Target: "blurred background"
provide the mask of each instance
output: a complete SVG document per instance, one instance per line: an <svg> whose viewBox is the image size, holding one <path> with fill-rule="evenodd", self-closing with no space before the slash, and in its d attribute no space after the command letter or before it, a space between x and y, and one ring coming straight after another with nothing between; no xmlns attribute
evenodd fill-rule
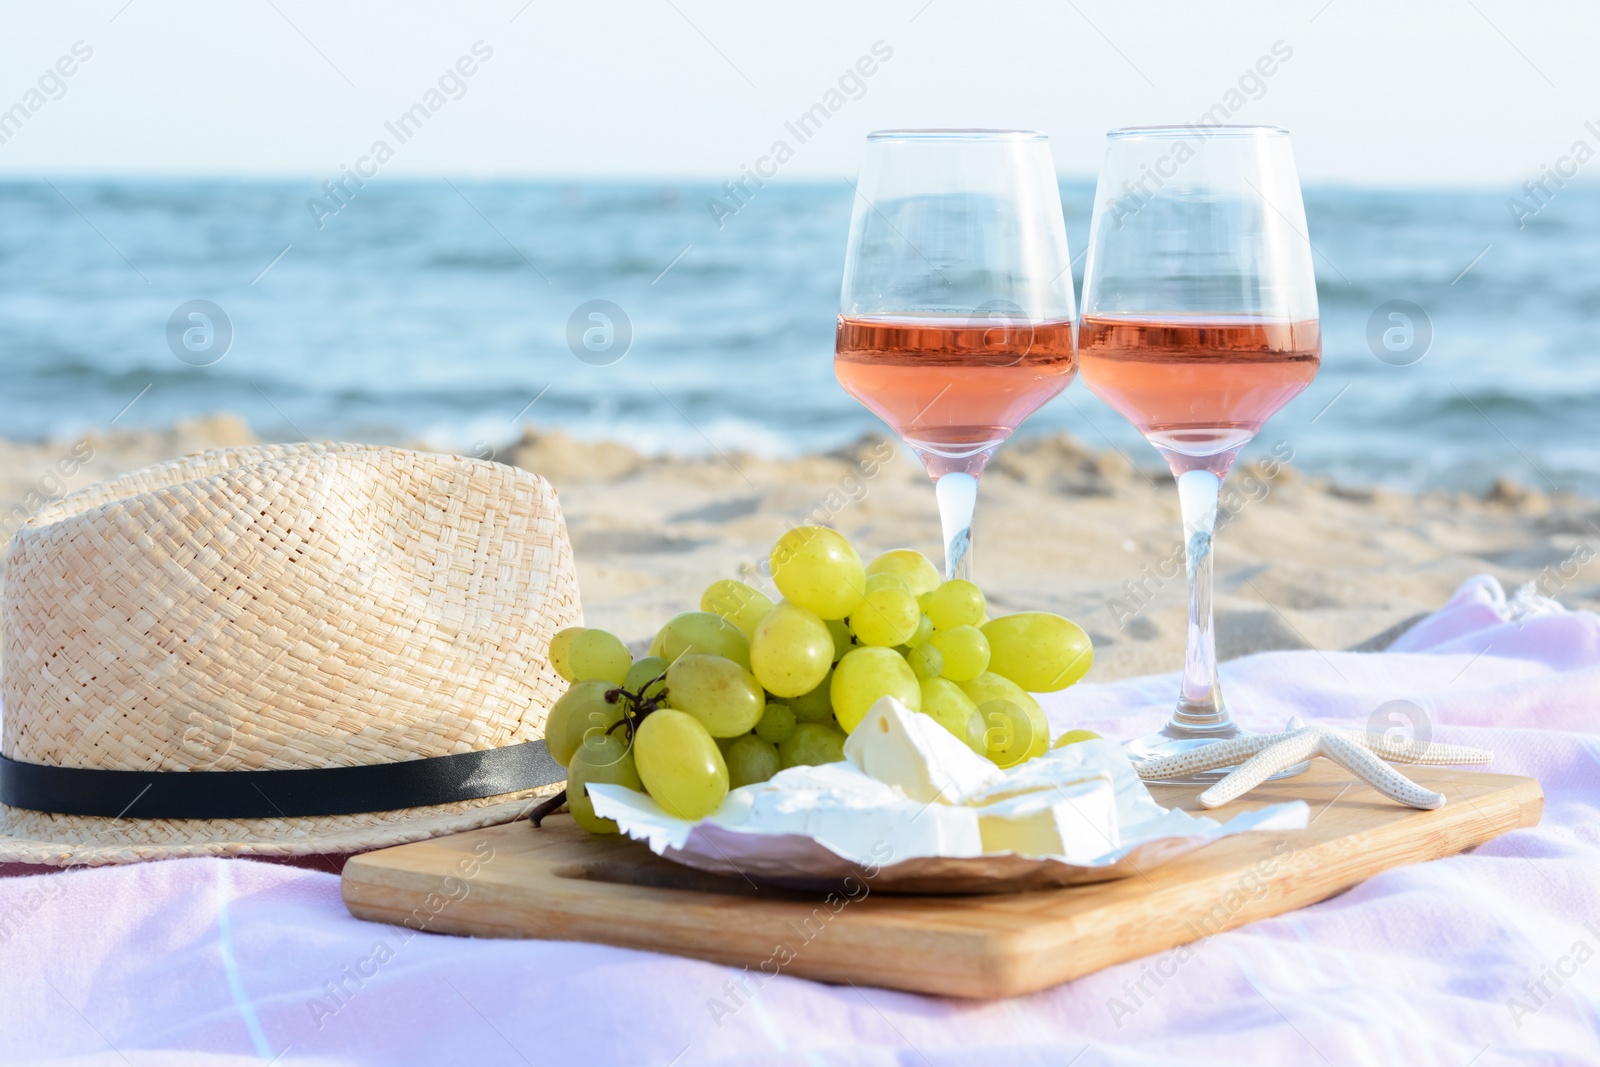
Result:
<svg viewBox="0 0 1600 1067"><path fill-rule="evenodd" d="M1072 249L1081 254L1105 129L1128 124L1212 121L1282 124L1294 135L1319 279L1326 356L1317 383L1271 422L1252 449L1292 438L1298 467L1352 483L1482 490L1501 474L1536 488L1600 494L1600 442L1591 431L1600 389L1600 77L1589 53L1600 36L1600 8L1571 2L1529 8L1506 1L1113 4L1104 0L991 4L938 0L764 6L695 0L622 3L318 4L275 0L225 5L114 1L11 8L0 46L0 436L21 442L167 425L212 412L237 412L261 437L412 441L484 455L531 423L673 456L736 450L773 458L837 448L883 427L834 383L830 355L854 175L865 132L891 126L1037 127L1051 136ZM1020 436L1059 432L1154 463L1132 429L1078 384L1030 419ZM615 305L616 359L576 358L590 301Z"/></svg>

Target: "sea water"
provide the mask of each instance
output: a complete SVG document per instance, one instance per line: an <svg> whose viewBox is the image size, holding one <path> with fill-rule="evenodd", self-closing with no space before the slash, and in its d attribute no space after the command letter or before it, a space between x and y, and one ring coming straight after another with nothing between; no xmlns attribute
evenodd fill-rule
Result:
<svg viewBox="0 0 1600 1067"><path fill-rule="evenodd" d="M437 448L486 453L530 424L675 455L741 449L774 456L832 448L885 428L836 384L830 363L852 189L846 181L772 183L734 203L721 187L676 181L616 183L380 179L330 190L306 181L16 179L0 184L0 436L28 439L161 425L216 410L241 413L263 437L425 442ZM1600 492L1600 189L1568 184L1528 212L1525 191L1305 190L1323 322L1324 360L1314 385L1269 422L1252 449L1292 446L1296 466L1352 483L1480 489L1501 474L1535 487ZM1154 467L1155 453L1078 382L1032 417L1020 433L1069 432L1095 448L1114 447ZM1079 284L1093 184L1067 181L1061 189Z"/></svg>

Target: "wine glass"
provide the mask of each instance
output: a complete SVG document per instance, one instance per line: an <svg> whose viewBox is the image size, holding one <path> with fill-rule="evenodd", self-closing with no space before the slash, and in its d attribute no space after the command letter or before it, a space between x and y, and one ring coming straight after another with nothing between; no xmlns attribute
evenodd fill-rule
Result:
<svg viewBox="0 0 1600 1067"><path fill-rule="evenodd" d="M851 220L837 331L835 372L844 389L888 423L922 461L935 484L944 540L946 578L972 578L971 527L979 476L992 453L1032 412L1069 385L1076 371L1073 328L1074 294L1059 192L1047 138L1037 131L953 130L884 130L869 135Z"/></svg>
<svg viewBox="0 0 1600 1067"><path fill-rule="evenodd" d="M1212 598L1212 548L1220 485L1237 455L1271 415L1310 384L1319 367L1321 350L1316 287L1302 201L1288 134L1275 127L1231 126L1121 128L1110 132L1091 225L1079 341L1084 380L1089 389L1128 419L1163 456L1177 480L1185 542L1189 601L1186 654L1177 707L1163 730L1129 742L1125 751L1137 765L1241 734L1223 701L1216 672ZM1210 782L1226 770L1181 779Z"/></svg>

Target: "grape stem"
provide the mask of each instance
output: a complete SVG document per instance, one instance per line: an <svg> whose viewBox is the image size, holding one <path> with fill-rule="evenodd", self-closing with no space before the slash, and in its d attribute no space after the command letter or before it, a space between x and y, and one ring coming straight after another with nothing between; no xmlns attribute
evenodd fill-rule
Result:
<svg viewBox="0 0 1600 1067"><path fill-rule="evenodd" d="M605 698L608 703L622 703L624 716L605 730L608 735L620 726L627 725L630 742L643 718L661 708L669 690L663 688L652 696L645 696L651 688L664 680L667 676L664 672L640 686L636 693L619 686L606 692Z"/></svg>
<svg viewBox="0 0 1600 1067"><path fill-rule="evenodd" d="M553 813L565 804L567 799L567 793L564 789L546 799L530 811L528 816L529 820L535 828L540 827L543 818Z"/></svg>
<svg viewBox="0 0 1600 1067"><path fill-rule="evenodd" d="M638 724L644 717L661 708L667 693L665 687L650 697L644 696L651 688L664 680L667 675L663 672L640 687L636 693L619 686L607 691L604 696L607 702L613 704L622 703L624 716L605 730L608 735L620 726L627 725L629 743L637 730ZM536 829L540 826L543 818L559 810L567 802L567 793L564 789L538 805L529 812L528 819Z"/></svg>

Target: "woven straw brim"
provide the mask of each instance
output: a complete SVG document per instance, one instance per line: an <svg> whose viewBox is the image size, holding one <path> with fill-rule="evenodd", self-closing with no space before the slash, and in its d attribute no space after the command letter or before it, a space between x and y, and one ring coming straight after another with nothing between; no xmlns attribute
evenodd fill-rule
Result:
<svg viewBox="0 0 1600 1067"><path fill-rule="evenodd" d="M211 856L290 856L363 852L508 822L524 817L539 800L564 788L563 782L534 789L445 805L352 815L243 820L113 819L45 813L0 805L0 862L56 866L93 866L175 858Z"/></svg>

